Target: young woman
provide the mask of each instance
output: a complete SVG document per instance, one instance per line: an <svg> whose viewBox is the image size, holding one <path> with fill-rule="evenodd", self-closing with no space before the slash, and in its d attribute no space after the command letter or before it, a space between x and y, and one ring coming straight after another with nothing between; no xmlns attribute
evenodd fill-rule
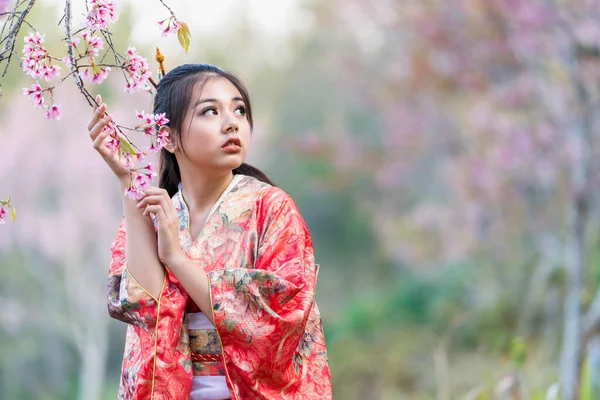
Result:
<svg viewBox="0 0 600 400"><path fill-rule="evenodd" d="M249 97L246 89L236 77L212 65L188 64L176 68L163 77L158 86L154 101L154 113L165 113L170 122L159 129L169 135L169 144L161 150L159 186L146 189L140 202L123 196L124 218L113 245L108 285L108 307L110 316L128 323L119 399L240 399L332 399L332 391L321 319L315 300L315 288L318 271L309 232L292 199L258 170L243 163L249 147L253 123ZM88 127L94 146L118 178L123 193L129 182L128 171L118 157L105 146L107 135L102 128L112 119L98 96L99 107L95 111Z"/></svg>

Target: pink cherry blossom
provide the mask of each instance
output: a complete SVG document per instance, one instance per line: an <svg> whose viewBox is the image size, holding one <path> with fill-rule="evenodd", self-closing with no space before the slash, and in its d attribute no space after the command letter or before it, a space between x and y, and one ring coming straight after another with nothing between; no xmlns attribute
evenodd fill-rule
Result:
<svg viewBox="0 0 600 400"><path fill-rule="evenodd" d="M72 46L75 47L80 43L80 38L78 37L73 37L71 43Z"/></svg>
<svg viewBox="0 0 600 400"><path fill-rule="evenodd" d="M5 222L4 218L6 214L6 208L5 210L4 205L0 206L0 224L4 224Z"/></svg>
<svg viewBox="0 0 600 400"><path fill-rule="evenodd" d="M96 58L99 54L100 50L104 50L104 43L103 39L99 36L93 36L90 31L84 31L81 35L85 41L86 47L86 54Z"/></svg>
<svg viewBox="0 0 600 400"><path fill-rule="evenodd" d="M143 129L144 133L148 136L152 136L156 134L156 129L154 125L149 125L151 126L148 126Z"/></svg>
<svg viewBox="0 0 600 400"><path fill-rule="evenodd" d="M129 154L124 154L123 157L125 161L124 164L125 168L129 169L133 169L134 168L134 164L133 159L136 157Z"/></svg>
<svg viewBox="0 0 600 400"><path fill-rule="evenodd" d="M159 149L163 148L164 147L168 144L168 139L169 133L166 131L160 131L158 134L158 138L157 142Z"/></svg>
<svg viewBox="0 0 600 400"><path fill-rule="evenodd" d="M143 90L149 90L149 85L147 85L147 81L151 74L148 65L147 60L136 53L136 49L134 47L130 47L127 52L128 59L124 62L123 66L127 75L126 78L127 83L125 88L125 92L132 93Z"/></svg>
<svg viewBox="0 0 600 400"><path fill-rule="evenodd" d="M120 146L120 140L119 138L111 137L112 138L108 140L105 145L111 151L116 153L118 150Z"/></svg>
<svg viewBox="0 0 600 400"><path fill-rule="evenodd" d="M82 80L88 80L90 77L90 73L88 68L87 68L80 71L79 74Z"/></svg>
<svg viewBox="0 0 600 400"><path fill-rule="evenodd" d="M46 49L42 44L44 41L44 36L37 33L30 33L25 39L25 44L23 50L24 57L23 60L23 70L34 79L41 78L49 81L60 75L60 67L56 65L52 65L52 59Z"/></svg>
<svg viewBox="0 0 600 400"><path fill-rule="evenodd" d="M134 181L136 186L140 189L146 189L149 185L148 179L146 175L144 174L137 174Z"/></svg>
<svg viewBox="0 0 600 400"><path fill-rule="evenodd" d="M29 88L24 88L22 93L35 102L35 107L38 108L43 108L44 106L44 102L43 91L44 91L41 86L37 83L35 83Z"/></svg>
<svg viewBox="0 0 600 400"><path fill-rule="evenodd" d="M159 114L155 114L155 124L159 126L159 127L168 124L169 120L166 117L166 113L161 113Z"/></svg>
<svg viewBox="0 0 600 400"><path fill-rule="evenodd" d="M179 31L180 25L177 20L173 17L168 18L162 21L158 21L158 24L162 32L162 36L164 37L168 35L173 33L175 34Z"/></svg>
<svg viewBox="0 0 600 400"><path fill-rule="evenodd" d="M114 125L112 124L108 124L103 128L102 133L109 131L108 141L106 141L105 146L110 150L114 152L117 152L119 148L120 144L120 140L118 136Z"/></svg>
<svg viewBox="0 0 600 400"><path fill-rule="evenodd" d="M48 109L45 115L47 119L54 120L60 120L61 117L61 113L57 105L53 104Z"/></svg>
<svg viewBox="0 0 600 400"><path fill-rule="evenodd" d="M165 113L159 114L147 114L143 112L135 112L138 119L138 123L135 128L144 132L148 136L154 136L158 134L158 129L160 126L168 124L169 120L166 118Z"/></svg>
<svg viewBox="0 0 600 400"><path fill-rule="evenodd" d="M143 132L152 139L151 144L148 150L149 154L157 152L168 143L168 131L158 131L159 127L168 124L169 122L164 113L158 114L147 114L143 112L135 112L138 119L138 124L136 125L136 129Z"/></svg>
<svg viewBox="0 0 600 400"><path fill-rule="evenodd" d="M148 163L145 167L140 168L136 170L131 170L131 177L130 184L128 188L125 192L125 196L132 198L140 199L144 196L142 191L148 188L153 177L157 176L155 169L152 163ZM140 172L144 170L148 171L148 173Z"/></svg>
<svg viewBox="0 0 600 400"><path fill-rule="evenodd" d="M156 169L153 163L148 163L146 167L145 167L141 169L145 169L148 173L145 175L149 178L147 179L151 179L153 177L158 176L157 172L156 174Z"/></svg>
<svg viewBox="0 0 600 400"><path fill-rule="evenodd" d="M124 193L126 197L133 199L140 200L144 195L142 191L136 186L132 185L126 189Z"/></svg>
<svg viewBox="0 0 600 400"><path fill-rule="evenodd" d="M36 32L30 32L30 34L24 38L24 41L29 44L31 44L37 46L41 46L45 39L45 35L41 35L40 33Z"/></svg>
<svg viewBox="0 0 600 400"><path fill-rule="evenodd" d="M110 23L117 21L116 10L116 3L112 0L90 0L88 5L90 10L87 19L87 27L94 30L107 28Z"/></svg>
<svg viewBox="0 0 600 400"><path fill-rule="evenodd" d="M66 66L67 68L71 68L72 66L72 62L70 57L64 57L63 59L62 57L62 61Z"/></svg>
<svg viewBox="0 0 600 400"><path fill-rule="evenodd" d="M142 110L141 112L137 111L136 112L136 116L138 120L137 128L140 128L148 124L150 124L154 122L153 114L147 114Z"/></svg>
<svg viewBox="0 0 600 400"><path fill-rule="evenodd" d="M111 69L108 67L104 67L106 68L101 68L101 72L99 73L94 73L94 74L90 80L90 83L95 84L100 84L107 78L108 74Z"/></svg>

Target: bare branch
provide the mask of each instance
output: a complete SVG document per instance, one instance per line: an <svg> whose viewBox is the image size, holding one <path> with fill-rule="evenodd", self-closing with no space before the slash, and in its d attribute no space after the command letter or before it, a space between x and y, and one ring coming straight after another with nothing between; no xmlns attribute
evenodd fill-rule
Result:
<svg viewBox="0 0 600 400"><path fill-rule="evenodd" d="M52 91L53 90L59 85L67 79L74 74L78 73L76 72L71 71L70 73L65 76L58 82L53 86L49 88L48 88L44 90L48 90Z"/></svg>
<svg viewBox="0 0 600 400"><path fill-rule="evenodd" d="M170 13L172 16L173 17L175 18L175 15L171 8L162 0L159 0L163 5Z"/></svg>
<svg viewBox="0 0 600 400"><path fill-rule="evenodd" d="M71 0L65 0L65 16L64 21L67 43L68 53L71 60L73 60L71 66L71 70L74 74L73 75L75 82L77 86L84 96L88 102L89 106L97 105L95 101L89 93L85 90L83 82L81 78L77 72L77 65L75 61L73 46L72 42L71 25L72 18L71 11Z"/></svg>
<svg viewBox="0 0 600 400"><path fill-rule="evenodd" d="M26 7L20 14L19 18L15 24L11 28L7 35L7 40L3 47L0 51L0 62L7 60L8 63L10 63L10 57L14 50L14 46L19 32L22 25L27 15L30 11L36 0L29 0L29 1Z"/></svg>

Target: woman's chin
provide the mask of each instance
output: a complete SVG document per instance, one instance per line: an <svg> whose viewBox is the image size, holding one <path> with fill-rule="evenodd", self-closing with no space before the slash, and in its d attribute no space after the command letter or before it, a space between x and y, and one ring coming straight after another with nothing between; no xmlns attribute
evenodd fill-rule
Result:
<svg viewBox="0 0 600 400"><path fill-rule="evenodd" d="M232 170L238 168L244 161L244 157L240 156L235 157L231 156L232 157L226 157L229 159L223 161L222 163L219 163L219 167L221 170L221 168L225 170Z"/></svg>

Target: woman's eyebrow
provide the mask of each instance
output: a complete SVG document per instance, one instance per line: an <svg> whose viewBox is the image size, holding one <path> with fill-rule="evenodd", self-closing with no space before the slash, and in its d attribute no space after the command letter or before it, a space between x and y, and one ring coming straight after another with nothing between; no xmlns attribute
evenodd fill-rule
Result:
<svg viewBox="0 0 600 400"><path fill-rule="evenodd" d="M215 98L208 98L204 99L200 99L195 103L194 108L199 105L203 103L212 102L219 102L219 100ZM243 101L245 100L241 97L236 97L232 98L232 101Z"/></svg>

